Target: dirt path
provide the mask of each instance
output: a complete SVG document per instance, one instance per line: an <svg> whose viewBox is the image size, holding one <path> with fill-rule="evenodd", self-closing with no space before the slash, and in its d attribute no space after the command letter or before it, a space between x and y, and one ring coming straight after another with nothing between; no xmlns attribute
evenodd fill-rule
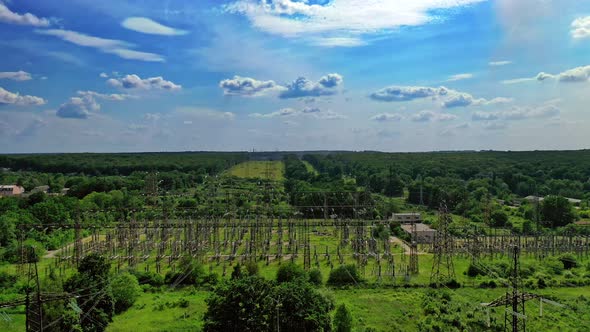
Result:
<svg viewBox="0 0 590 332"><path fill-rule="evenodd" d="M68 248L68 249L73 247L76 244L73 242L69 244L66 247L54 250L48 250L44 256L42 257L45 258L54 258L65 249ZM85 243L89 242L92 238L92 236L88 236L88 237L82 239L82 242Z"/></svg>

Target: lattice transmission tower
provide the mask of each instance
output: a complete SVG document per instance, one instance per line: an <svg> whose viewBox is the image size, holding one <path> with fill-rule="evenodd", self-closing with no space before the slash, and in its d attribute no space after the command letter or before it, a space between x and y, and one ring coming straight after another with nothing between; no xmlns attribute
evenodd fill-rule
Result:
<svg viewBox="0 0 590 332"><path fill-rule="evenodd" d="M438 228L434 238L433 249L434 254L431 274L430 279L430 284L434 286L446 285L455 279L455 271L453 261L453 238L449 231L449 226L452 221L452 219L444 202L440 206L439 211Z"/></svg>

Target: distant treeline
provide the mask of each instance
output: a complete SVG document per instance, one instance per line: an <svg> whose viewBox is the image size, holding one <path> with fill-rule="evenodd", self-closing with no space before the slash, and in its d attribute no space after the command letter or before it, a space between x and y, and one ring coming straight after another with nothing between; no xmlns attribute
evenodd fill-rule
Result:
<svg viewBox="0 0 590 332"><path fill-rule="evenodd" d="M129 175L134 172L141 171L165 171L194 172L208 174L216 174L238 163L247 160L249 154L245 153L201 152L179 152L177 153L122 153L118 154L102 153L50 154L8 155L0 155L0 167L9 168L16 171L32 171L50 173L82 173L88 175Z"/></svg>
<svg viewBox="0 0 590 332"><path fill-rule="evenodd" d="M403 153L355 152L324 155L307 154L302 158L309 162L321 173L334 174L341 173L355 178L358 185L367 186L374 192L384 192L388 183L395 182L395 177L399 177L410 190L410 195L417 195L420 183L424 187L435 187L437 182L449 188L460 186L467 189L466 182L478 180L494 194L498 196L513 194L519 196L536 195L559 195L575 198L589 198L590 186L590 150L578 151L472 152Z"/></svg>

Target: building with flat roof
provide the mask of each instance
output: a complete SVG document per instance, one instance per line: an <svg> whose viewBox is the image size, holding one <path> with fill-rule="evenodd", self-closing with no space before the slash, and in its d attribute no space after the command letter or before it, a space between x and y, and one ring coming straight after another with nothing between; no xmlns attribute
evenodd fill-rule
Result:
<svg viewBox="0 0 590 332"><path fill-rule="evenodd" d="M22 194L26 191L25 190L22 186L12 185L0 185L0 196L2 197L13 196L17 196Z"/></svg>
<svg viewBox="0 0 590 332"><path fill-rule="evenodd" d="M436 230L432 229L428 225L421 223L415 223L416 233L416 239L417 243L433 243L436 232ZM401 227L403 231L412 236L412 230L413 224L402 224Z"/></svg>
<svg viewBox="0 0 590 332"><path fill-rule="evenodd" d="M422 218L420 213L394 213L393 215L392 213L391 221L398 222L402 224L407 223L417 223L422 222Z"/></svg>

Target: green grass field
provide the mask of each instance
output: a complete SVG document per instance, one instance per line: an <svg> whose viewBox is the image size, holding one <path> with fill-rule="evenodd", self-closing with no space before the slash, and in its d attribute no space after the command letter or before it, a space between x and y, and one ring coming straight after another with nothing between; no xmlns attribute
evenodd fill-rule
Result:
<svg viewBox="0 0 590 332"><path fill-rule="evenodd" d="M242 178L252 178L265 179L277 181L280 181L284 179L284 166L283 162L279 161L248 161L236 165L229 169L225 174Z"/></svg>
<svg viewBox="0 0 590 332"><path fill-rule="evenodd" d="M323 288L319 290L332 298L337 306L343 302L349 308L353 317L353 331L360 332L372 327L375 331L419 331L418 323L424 316L422 305L428 288L360 288L338 289ZM145 331L199 331L202 327L206 307L205 300L209 293L188 288L160 293L144 293L132 308L115 318L106 330L111 332L136 330ZM590 294L590 287L552 289L536 292L549 298L558 298L560 303L567 307L562 308L545 305L542 318L539 311L539 301L534 300L527 303L527 327L532 331L582 331L589 326L590 312L590 302L581 294ZM488 302L504 294L505 289L485 289L461 288L456 290L446 290L458 307L457 315L470 317L484 324L486 320L486 313L479 303ZM503 324L503 307L491 309L490 318L493 323ZM184 308L175 307L174 304L184 299L189 301L188 307ZM494 331L492 328L481 331Z"/></svg>

